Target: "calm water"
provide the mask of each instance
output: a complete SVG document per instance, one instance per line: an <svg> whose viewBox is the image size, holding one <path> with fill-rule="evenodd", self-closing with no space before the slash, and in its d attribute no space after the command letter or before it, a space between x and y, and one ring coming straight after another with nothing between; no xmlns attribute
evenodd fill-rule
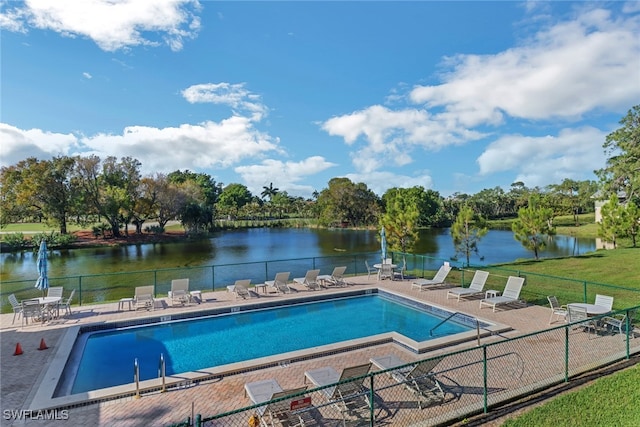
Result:
<svg viewBox="0 0 640 427"><path fill-rule="evenodd" d="M95 333L87 339L72 390L76 393L132 382L131 372L134 358L138 358L142 380L156 378L160 354L164 354L167 376L298 350L340 342L395 331L416 341L426 341L433 338L429 332L443 319L383 297L374 295L337 300L311 303L166 324L142 327L119 331ZM452 322L447 322L438 328L437 337L447 336L469 330L471 328ZM268 331L268 339L256 339L255 327ZM353 321L353 312L358 312L358 321Z"/></svg>
<svg viewBox="0 0 640 427"><path fill-rule="evenodd" d="M356 254L379 252L378 232L363 230L278 229L262 228L220 232L211 238L199 241L180 243L148 244L127 246L50 251L49 277L82 276L114 272L183 267L191 267L276 260ZM522 258L533 259L533 253L524 249L519 242L515 241L511 231L491 230L479 243L479 255L472 258L472 264L481 265L509 262ZM36 254L31 252L0 254L1 281L36 279ZM446 260L456 255L449 229L435 229L420 231L420 240L415 253ZM541 256L547 258L577 255L596 250L595 239L587 239L564 236L554 236Z"/></svg>

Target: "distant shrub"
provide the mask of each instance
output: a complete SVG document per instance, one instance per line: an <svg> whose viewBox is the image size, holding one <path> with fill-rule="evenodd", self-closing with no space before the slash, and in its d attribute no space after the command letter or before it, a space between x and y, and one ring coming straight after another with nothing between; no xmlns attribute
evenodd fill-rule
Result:
<svg viewBox="0 0 640 427"><path fill-rule="evenodd" d="M150 226L145 227L144 231L148 233L152 233L157 235L162 234L165 232L165 228L158 225L152 225Z"/></svg>
<svg viewBox="0 0 640 427"><path fill-rule="evenodd" d="M63 247L69 245L77 240L77 236L70 234L62 234L58 232L53 232L48 233L38 233L34 235L31 240L31 246L37 249L43 239L46 240L48 247Z"/></svg>
<svg viewBox="0 0 640 427"><path fill-rule="evenodd" d="M19 233L15 233L7 234L3 236L3 244L7 245L10 249L22 249L28 247L29 243L25 238L23 233L17 232Z"/></svg>

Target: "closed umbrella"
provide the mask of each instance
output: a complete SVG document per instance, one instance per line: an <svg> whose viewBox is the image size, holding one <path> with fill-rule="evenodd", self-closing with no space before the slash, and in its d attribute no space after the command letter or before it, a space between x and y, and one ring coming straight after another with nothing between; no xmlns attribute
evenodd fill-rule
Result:
<svg viewBox="0 0 640 427"><path fill-rule="evenodd" d="M381 254L383 262L387 257L387 249L386 234L385 229L383 226L380 233L381 239Z"/></svg>
<svg viewBox="0 0 640 427"><path fill-rule="evenodd" d="M37 269L39 276L36 282L35 287L43 292L44 297L45 292L49 287L48 275L48 271L47 250L46 241L43 239L40 244L37 259Z"/></svg>

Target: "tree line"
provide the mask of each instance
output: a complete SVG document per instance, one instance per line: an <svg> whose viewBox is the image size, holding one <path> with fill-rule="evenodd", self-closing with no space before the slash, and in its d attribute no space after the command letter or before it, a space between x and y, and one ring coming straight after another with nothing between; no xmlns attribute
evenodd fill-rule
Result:
<svg viewBox="0 0 640 427"><path fill-rule="evenodd" d="M177 170L170 173L141 176L141 161L130 157L59 156L46 160L31 157L0 169L0 226L17 222L44 221L58 227L61 234L67 234L67 226L70 222L82 225L104 222L104 231L118 237L128 233L129 225L133 225L136 233L141 234L145 223L156 221L161 232L170 220L178 220L189 234L215 231L221 220L291 218L312 218L322 227L385 227L390 247L405 252L409 251L420 227L445 227L460 221L468 223L501 218L518 218L523 209L532 209L531 201L535 200L536 209L545 209L545 219L551 227L553 216L573 215L577 224L579 214L594 212L594 195L600 194L604 199L624 193L627 202L638 205L640 182L640 106L634 106L620 123L624 126L607 136L603 146L609 157L605 168L595 171L601 181L577 181L570 179L542 188L529 188L522 182L514 182L507 191L499 187L483 190L475 194L456 193L445 198L436 191L418 186L410 188L391 188L381 196L376 195L365 183L356 183L345 177L332 178L325 189L314 192L311 198L294 197L270 184L258 195L252 194L245 185L238 183L223 184L215 181L209 174ZM615 235L622 236L624 226L615 221L617 229Z"/></svg>

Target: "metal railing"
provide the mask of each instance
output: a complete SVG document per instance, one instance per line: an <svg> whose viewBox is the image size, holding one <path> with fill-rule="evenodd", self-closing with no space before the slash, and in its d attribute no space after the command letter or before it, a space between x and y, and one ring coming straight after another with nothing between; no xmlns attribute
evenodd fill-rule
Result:
<svg viewBox="0 0 640 427"><path fill-rule="evenodd" d="M268 424L270 408L284 401L296 402L305 397L312 404L289 414L294 416L311 418L319 425L340 425L344 422L357 421L371 426L382 425L404 426L409 425L431 426L449 424L477 414L488 413L493 407L570 380L581 374L640 353L640 330L632 328L631 316L627 315L627 327L623 334L602 326L593 338L589 329L584 329L579 322L564 325L525 335L433 357L389 369L369 373L363 377L345 380L366 386L359 393L342 399L352 406L353 411L341 411L338 404L342 401L328 399L324 390L334 388L338 383L315 388L280 398L209 416L196 415L194 426L200 426L207 422L216 425L245 427L252 417L264 418ZM429 375L414 379L403 379L393 373L407 371L418 363L425 363L438 359L436 367ZM367 398L368 405L361 405L360 412L356 411L358 400ZM615 314L631 314L638 306L616 312ZM588 319L602 323L603 316ZM418 393L416 386L421 383L425 386ZM533 345L538 351L531 351Z"/></svg>
<svg viewBox="0 0 640 427"><path fill-rule="evenodd" d="M211 265L205 266L172 268L49 278L50 286L62 286L66 295L76 288L77 298L71 303L81 305L114 302L133 296L135 287L153 284L156 296L167 294L171 287L171 279L189 278L191 290L215 291L224 290L237 279L250 279L253 284L272 280L278 271L289 271L293 277L303 277L307 270L321 269L321 274L329 274L336 265L347 265L346 276L367 275L365 260L371 264L379 262L379 252L328 256ZM450 262L454 269L448 274L448 282L467 286L476 268L492 272L485 288L502 289L508 275L526 277L526 283L520 295L529 302L540 305L547 305L546 295L556 295L560 300L589 302L600 292L615 297L616 307L626 307L634 304L639 298L640 290L605 284L493 266L463 268L462 264L428 256L395 252L391 254L393 261L407 260L405 277L431 277L444 261ZM31 279L3 281L0 291L1 313L11 312L12 308L7 299L10 294L14 293L19 300L42 296L34 286L37 277Z"/></svg>

